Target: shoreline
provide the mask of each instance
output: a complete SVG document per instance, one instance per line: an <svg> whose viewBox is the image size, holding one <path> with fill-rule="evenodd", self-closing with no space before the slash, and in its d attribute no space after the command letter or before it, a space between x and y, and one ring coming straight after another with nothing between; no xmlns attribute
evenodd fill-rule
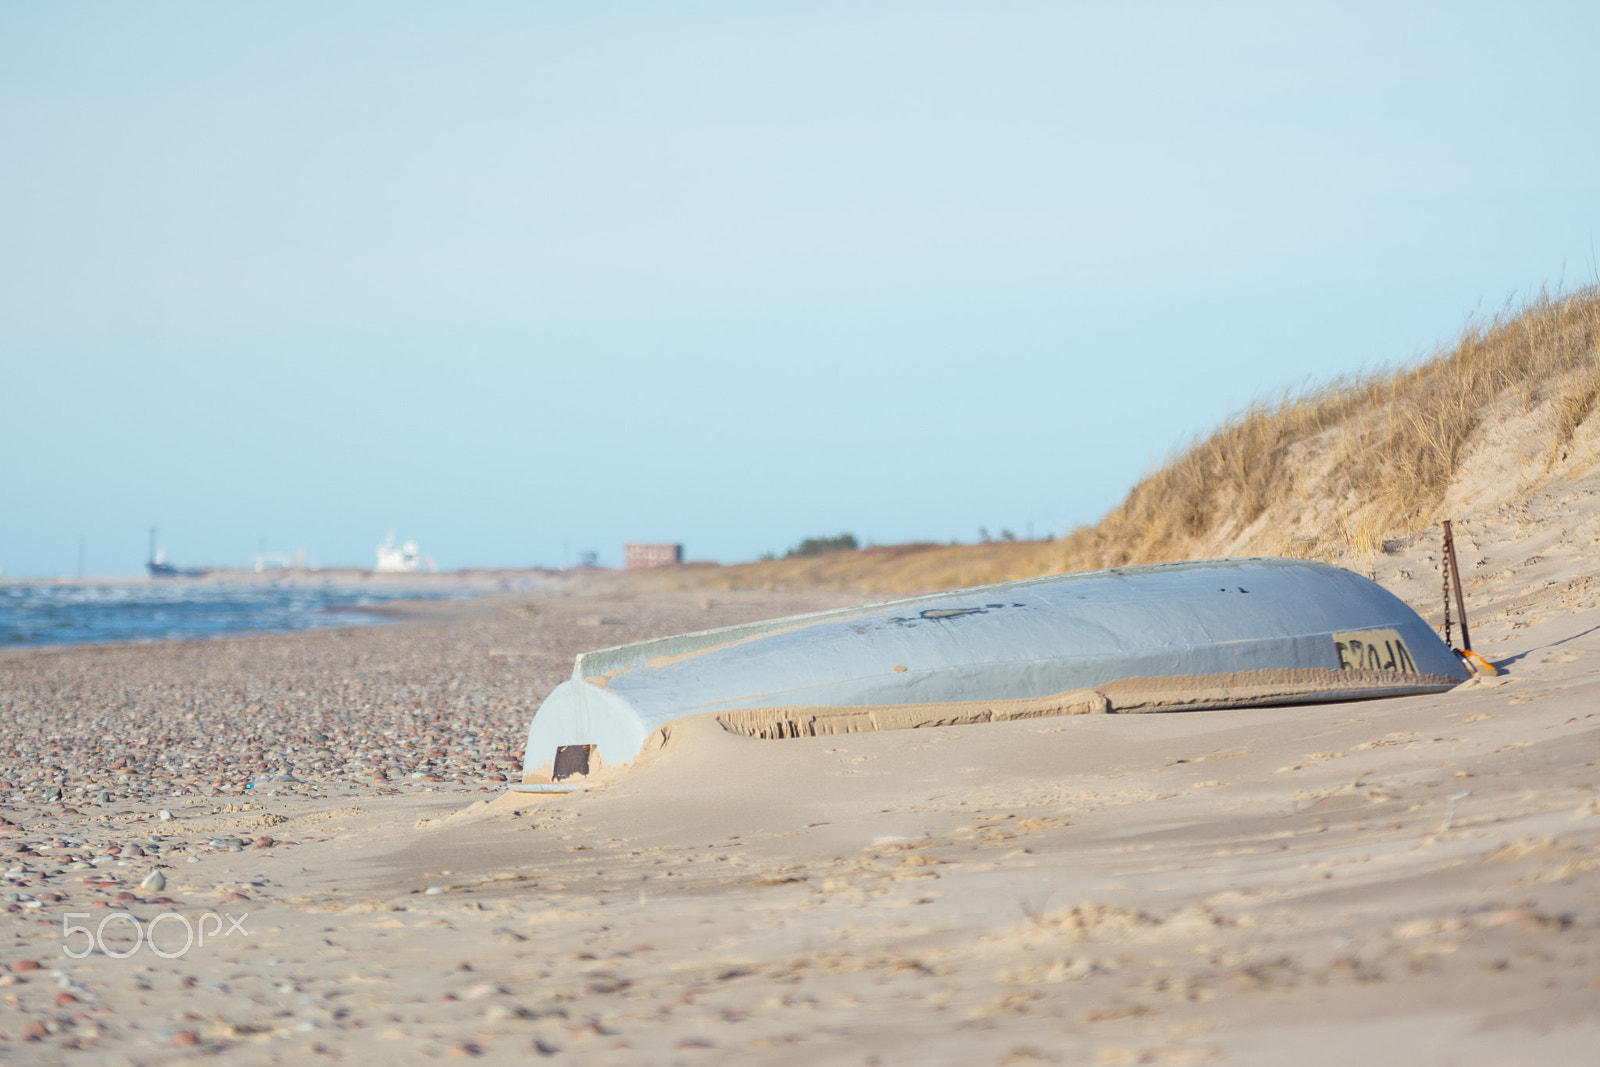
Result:
<svg viewBox="0 0 1600 1067"><path fill-rule="evenodd" d="M372 603L326 603L303 618L320 620L312 625L286 625L270 611L260 626L241 621L232 628L212 633L184 633L174 636L156 632L106 640L44 640L0 645L0 656L32 649L131 645L146 646L175 642L205 642L235 637L280 636L345 628L389 625L417 615L407 605L456 602L557 591L567 583L545 580L537 584L524 578L516 582L498 571L410 581L411 575L322 576L287 582L252 574L254 580L237 581L226 575L215 581L204 579L129 579L122 581L80 580L15 582L14 587L33 589L114 589L155 596L159 603L203 604L208 596L258 592L265 597L275 592L322 594L347 597L377 596L384 598ZM86 621L95 622L96 607L83 606Z"/></svg>
<svg viewBox="0 0 1600 1067"><path fill-rule="evenodd" d="M539 568L516 569L470 568L446 572L429 571L391 572L352 568L326 568L317 570L271 569L262 571L222 569L209 571L204 575L154 578L146 575L137 575L0 577L0 585L31 586L140 585L160 587L194 585L263 584L294 587L319 587L331 583L341 586L364 587L371 584L468 582L476 584L496 584L514 579L531 583L563 583L588 572L547 570Z"/></svg>

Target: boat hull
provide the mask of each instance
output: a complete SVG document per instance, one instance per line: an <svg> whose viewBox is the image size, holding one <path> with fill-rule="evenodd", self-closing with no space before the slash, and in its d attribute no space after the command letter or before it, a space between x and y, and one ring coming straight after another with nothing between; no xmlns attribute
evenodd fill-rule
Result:
<svg viewBox="0 0 1600 1067"><path fill-rule="evenodd" d="M674 720L696 714L715 714L725 728L758 737L786 737L1082 713L1181 710L1348 699L1442 691L1469 677L1456 656L1408 606L1373 582L1338 568L1297 560L1257 559L1159 565L1026 580L688 634L579 655L572 678L550 694L532 719L524 763L525 781L547 779L557 748L588 745L600 764L632 763L649 738Z"/></svg>

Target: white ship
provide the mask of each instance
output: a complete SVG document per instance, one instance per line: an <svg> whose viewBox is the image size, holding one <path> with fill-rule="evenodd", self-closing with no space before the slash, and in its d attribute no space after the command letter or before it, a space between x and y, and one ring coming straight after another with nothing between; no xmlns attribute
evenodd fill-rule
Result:
<svg viewBox="0 0 1600 1067"><path fill-rule="evenodd" d="M379 572L400 573L417 572L423 563L417 541L408 539L402 544L396 545L395 536L391 531L377 547L375 571Z"/></svg>

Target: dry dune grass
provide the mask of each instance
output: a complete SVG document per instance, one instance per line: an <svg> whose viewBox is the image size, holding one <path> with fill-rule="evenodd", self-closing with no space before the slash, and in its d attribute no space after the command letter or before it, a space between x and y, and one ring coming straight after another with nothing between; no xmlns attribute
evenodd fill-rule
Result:
<svg viewBox="0 0 1600 1067"><path fill-rule="evenodd" d="M629 583L640 590L725 589L845 589L871 592L912 592L977 585L1060 572L1065 569L1060 564L1062 542L999 542L975 545L914 544L872 547L806 559L777 559L730 566L692 564L629 575Z"/></svg>
<svg viewBox="0 0 1600 1067"><path fill-rule="evenodd" d="M763 589L767 590L839 589L865 593L909 593L974 586L1094 567L1062 565L1062 541L954 545L920 544L871 547L812 560L777 559L736 565L692 564L627 575L626 584L636 591Z"/></svg>
<svg viewBox="0 0 1600 1067"><path fill-rule="evenodd" d="M1600 400L1600 288L1590 286L1564 294L1544 293L1487 321L1469 325L1454 345L1398 370L1353 377L1252 406L1136 484L1128 497L1096 526L1079 528L1056 541L947 546L907 545L739 565L673 568L637 579L656 588L846 588L869 592L909 592L1138 563L1256 553L1328 557L1343 551L1371 551L1387 536L1414 532L1435 521L1475 432L1508 413L1540 419L1547 470L1559 461Z"/></svg>
<svg viewBox="0 0 1600 1067"><path fill-rule="evenodd" d="M1600 392L1600 292L1592 287L1564 296L1541 294L1523 307L1467 328L1453 347L1402 370L1337 381L1312 392L1252 407L1139 483L1124 502L1086 537L1103 565L1181 558L1250 525L1267 512L1296 503L1337 510L1315 550L1336 547L1367 549L1380 535L1414 531L1434 521L1472 435L1509 395L1521 413L1553 401L1547 433L1551 460L1569 443Z"/></svg>

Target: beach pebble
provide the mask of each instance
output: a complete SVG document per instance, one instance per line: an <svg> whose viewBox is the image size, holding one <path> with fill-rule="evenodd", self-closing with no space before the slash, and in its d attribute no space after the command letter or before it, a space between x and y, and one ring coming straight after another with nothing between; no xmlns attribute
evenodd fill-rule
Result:
<svg viewBox="0 0 1600 1067"><path fill-rule="evenodd" d="M41 965L38 961L29 959L18 960L10 964L10 970L14 973L23 973L40 969Z"/></svg>
<svg viewBox="0 0 1600 1067"><path fill-rule="evenodd" d="M172 1034L171 1039L171 1044L181 1047L192 1047L199 1044L199 1036L192 1030L179 1030Z"/></svg>
<svg viewBox="0 0 1600 1067"><path fill-rule="evenodd" d="M166 879L163 873L159 870L155 870L146 875L140 884L142 889L152 891L159 891L164 889L166 885Z"/></svg>
<svg viewBox="0 0 1600 1067"><path fill-rule="evenodd" d="M158 811L158 818L162 821L168 821L172 819L174 815L168 810L162 809Z"/></svg>
<svg viewBox="0 0 1600 1067"><path fill-rule="evenodd" d="M446 887L438 886L430 886L424 891L426 895L441 895L447 893L448 891Z"/></svg>
<svg viewBox="0 0 1600 1067"><path fill-rule="evenodd" d="M119 857L127 859L143 857L146 854L143 848L135 844L130 844L123 847L119 853Z"/></svg>

